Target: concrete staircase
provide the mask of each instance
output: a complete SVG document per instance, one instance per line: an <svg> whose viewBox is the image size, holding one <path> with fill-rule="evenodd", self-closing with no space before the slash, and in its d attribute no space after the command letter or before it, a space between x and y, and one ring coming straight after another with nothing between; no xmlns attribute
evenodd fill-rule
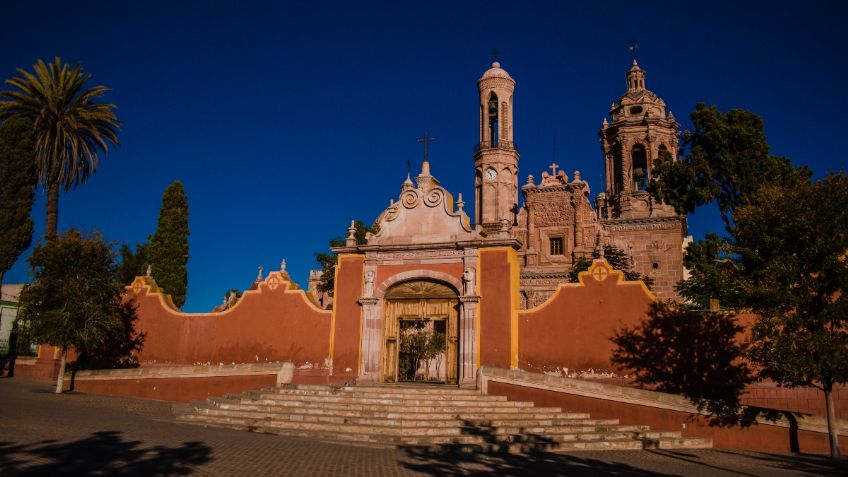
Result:
<svg viewBox="0 0 848 477"><path fill-rule="evenodd" d="M178 420L194 424L324 440L380 446L403 447L450 448L463 452L521 452L661 448L711 448L710 439L685 438L678 432L651 431L647 426L621 425L617 419L594 419L583 413L562 412L560 408L537 407L531 402L508 401L504 396L481 395L477 390L425 386L333 387L318 385L287 385L178 406L174 409Z"/></svg>

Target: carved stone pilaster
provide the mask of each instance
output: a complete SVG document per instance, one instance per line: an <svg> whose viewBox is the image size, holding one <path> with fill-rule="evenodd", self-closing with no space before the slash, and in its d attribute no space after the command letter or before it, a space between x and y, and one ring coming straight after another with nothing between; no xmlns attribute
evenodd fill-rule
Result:
<svg viewBox="0 0 848 477"><path fill-rule="evenodd" d="M459 297L460 307L460 321L459 326L460 330L459 371L459 383L460 387L476 387L476 381L477 362L476 349L477 321L477 310L480 297L475 295L465 295Z"/></svg>
<svg viewBox="0 0 848 477"><path fill-rule="evenodd" d="M364 297L357 300L363 309L363 317L361 334L362 340L360 371L359 382L378 382L380 378L382 319L382 308L380 299L371 297Z"/></svg>

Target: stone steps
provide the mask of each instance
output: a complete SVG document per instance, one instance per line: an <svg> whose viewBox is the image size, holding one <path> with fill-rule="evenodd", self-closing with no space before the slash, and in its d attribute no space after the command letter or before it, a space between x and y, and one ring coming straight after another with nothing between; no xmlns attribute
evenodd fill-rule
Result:
<svg viewBox="0 0 848 477"><path fill-rule="evenodd" d="M433 446L459 452L514 452L619 449L712 447L709 440L685 438L678 432L651 431L647 426L622 425L615 419L594 419L584 413L573 413L550 407L536 408L532 402L508 401L505 397L481 395L476 391L447 386L395 386L334 388L321 385L286 385L281 387L230 395L175 407L177 419L190 424L221 427L258 432L358 444L426 449Z"/></svg>

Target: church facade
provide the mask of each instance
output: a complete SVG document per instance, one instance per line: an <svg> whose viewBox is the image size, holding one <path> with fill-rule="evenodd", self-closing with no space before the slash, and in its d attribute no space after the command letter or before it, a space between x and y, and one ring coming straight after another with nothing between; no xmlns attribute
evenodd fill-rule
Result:
<svg viewBox="0 0 848 477"><path fill-rule="evenodd" d="M454 197L436 178L426 157L416 178L406 176L397 195L379 215L364 244L357 243L353 223L344 246L337 248L332 310L320 306L314 295L296 288L281 262L281 269L259 276L252 289L223 309L208 314L181 313L151 275L137 277L126 293L138 311L137 330L147 335L138 357L141 368L249 366L244 372L276 363L286 364L276 382L349 383L433 382L476 388L480 367L572 376L576 373L616 373L609 360L613 345L609 339L619 328L640 323L655 298L673 296L673 284L682 277L682 249L685 218L651 199L645 190L653 159L664 150L676 152L678 126L660 99L644 87L644 73L635 63L627 73L628 89L614 105L600 132L607 168L607 188L592 201L589 186L576 170L570 177L555 165L537 181L531 176L519 187L519 153L515 146L513 117L515 81L496 61L479 80L479 139L473 156L474 210L469 213L462 195ZM627 281L604 260L597 260L571 284L566 275L577 259L591 257L609 243L625 251L637 270L656 279L653 293L640 281ZM227 377L231 386L255 386L257 377ZM161 397L162 384L138 383L150 397ZM525 197L518 208L519 192Z"/></svg>
<svg viewBox="0 0 848 477"><path fill-rule="evenodd" d="M568 273L578 260L600 255L605 246L616 247L628 257L634 271L653 279L652 291L661 299L679 299L673 286L684 277L683 252L686 242L686 219L668 206L654 201L646 190L653 174L653 162L665 153L673 158L678 148L679 125L658 96L645 87L645 73L634 60L626 75L627 90L612 105L599 133L606 175L605 189L592 199L589 185L576 170L571 177L556 164L540 174L538 182L532 174L519 186L519 152L515 145L513 116L516 81L495 61L478 81L479 103L479 137L474 153L474 195L473 225L466 226L464 239L514 239L520 263L520 307L530 309L548 300L560 284L568 281ZM431 234L421 229L404 239L426 248ZM382 228L384 216L394 216L402 205L402 197L383 213L376 223ZM439 184L430 174L428 163L419 187L429 191L431 183ZM309 289L315 292L320 273L312 272ZM371 247L384 242L382 233L367 244ZM456 214L466 214L461 196ZM408 177L403 190L416 188ZM448 191L433 189L443 196ZM322 297L321 303L329 303L330 299ZM519 208L519 190L523 200Z"/></svg>
<svg viewBox="0 0 848 477"><path fill-rule="evenodd" d="M679 127L661 99L645 88L645 73L635 62L626 74L628 89L613 105L599 133L606 166L607 188L591 202L589 185L576 170L571 178L554 163L551 175L544 171L538 184L531 174L519 188L519 153L515 146L513 120L515 81L496 61L478 80L479 104L479 139L473 155L475 188L473 223L461 194L456 199L438 183L426 158L414 182L408 175L398 195L375 220L376 233L367 234L367 244L357 245L352 224L346 246L333 249L341 256L363 256L364 293L358 298L363 318L360 380L390 383L417 379L416 372L441 381L471 384L482 355L490 351L480 347L480 313L498 313L481 305L481 260L491 252L508 251L503 270L488 272L500 274L503 290L489 290L491 300L503 299L502 310L531 310L548 303L557 290L568 281L568 272L579 259L592 259L609 244L625 252L635 270L654 279L654 297L675 299L674 286L683 276L682 256L686 221L668 206L654 202L646 190L654 160L665 151L676 154ZM422 335L440 335L436 364L425 369L410 367L408 360L420 361L411 343ZM525 200L519 208L519 189Z"/></svg>

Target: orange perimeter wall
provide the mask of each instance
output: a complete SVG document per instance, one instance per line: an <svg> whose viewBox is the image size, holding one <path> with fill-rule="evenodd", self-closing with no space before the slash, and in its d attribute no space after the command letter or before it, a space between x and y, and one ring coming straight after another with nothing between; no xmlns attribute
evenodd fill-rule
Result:
<svg viewBox="0 0 848 477"><path fill-rule="evenodd" d="M576 372L592 370L598 372L613 370L609 360L614 347L610 339L616 331L625 326L632 326L645 319L647 310L655 298L639 281L623 281L622 273L596 263L597 273L584 272L579 276L580 283L561 284L556 293L546 302L536 308L518 313L519 333L518 347L519 369L531 372ZM599 281L594 276L604 279Z"/></svg>
<svg viewBox="0 0 848 477"><path fill-rule="evenodd" d="M320 309L309 301L302 290L289 290L290 282L280 272L273 272L253 290L246 291L243 297L230 309L217 313L193 314L182 313L170 305L170 297L160 292L149 278L139 276L129 289L127 297L136 303L138 316L136 330L147 334L139 358L141 366L153 366L290 361L297 367L322 368L329 355L331 313Z"/></svg>

